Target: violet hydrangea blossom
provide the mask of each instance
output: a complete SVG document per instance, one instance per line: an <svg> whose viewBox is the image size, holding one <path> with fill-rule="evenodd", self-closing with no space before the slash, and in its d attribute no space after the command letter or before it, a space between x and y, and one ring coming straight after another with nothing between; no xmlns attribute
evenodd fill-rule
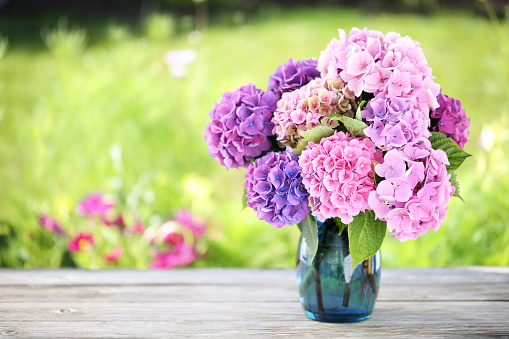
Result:
<svg viewBox="0 0 509 339"><path fill-rule="evenodd" d="M246 180L245 184L247 201L247 205L255 210L259 219L267 222L277 228L281 228L282 226L296 224L305 219L310 210L308 199L309 195L302 184L301 169L298 162L298 156L291 151L288 147L287 150L282 152L270 152L262 157L255 160L248 168L245 174Z"/></svg>
<svg viewBox="0 0 509 339"><path fill-rule="evenodd" d="M339 217L344 224L348 224L353 221L353 217L369 208L368 203L368 198L371 192L375 190L374 171L374 163L383 161L382 153L369 138L357 138L348 133L336 132L333 136L321 139L320 143L309 142L299 159L299 163L302 167L303 183L310 194L310 200L313 207L312 214L321 222L329 218Z"/></svg>
<svg viewBox="0 0 509 339"><path fill-rule="evenodd" d="M285 93L277 104L277 109L274 113L273 123L275 124L274 131L280 144L294 147L302 137L299 132L308 130L320 125L326 125L334 128L340 124L338 120L330 120L330 116L337 113L351 117L353 117L356 106L353 93L347 89L344 82L338 78L325 80L318 78L313 80L306 85L294 91Z"/></svg>
<svg viewBox="0 0 509 339"><path fill-rule="evenodd" d="M383 163L375 166L375 171L383 180L378 184L377 189L369 194L369 206L375 213L376 218L386 221L391 235L403 242L410 239L415 239L427 233L430 229L437 231L444 220L447 209L446 205L454 193L455 189L450 182L450 176L447 172L448 158L444 151L432 149L430 141L425 139L420 142L406 145L398 149L392 149L385 154Z"/></svg>
<svg viewBox="0 0 509 339"><path fill-rule="evenodd" d="M438 107L436 97L440 90L440 86L433 81L432 70L429 66L419 43L407 36L402 38L398 33L390 32L385 35L378 31L363 29L353 28L348 35L340 28L339 33L340 40L334 38L320 56L317 66L321 73L322 78L333 77L340 77L346 82L348 87L358 97L364 92L376 94L383 92L390 97L409 97L421 111L425 112Z"/></svg>
<svg viewBox="0 0 509 339"><path fill-rule="evenodd" d="M385 93L380 93L375 98L371 99L361 113L362 118L371 123L368 127L364 129L364 133L374 142L376 146L384 150L401 147L409 143L417 142L432 135L428 130L429 122L429 114L421 111L407 98L388 97Z"/></svg>
<svg viewBox="0 0 509 339"><path fill-rule="evenodd" d="M278 100L280 99L283 93L290 92L299 88L305 85L312 80L320 76L320 73L317 69L317 59L307 59L296 61L291 57L287 62L279 66L278 67L275 73L270 76L268 82L268 87L267 92L272 92L276 94Z"/></svg>
<svg viewBox="0 0 509 339"><path fill-rule="evenodd" d="M247 167L251 159L260 155L263 151L267 151L271 146L271 141L268 137L273 135L274 125L271 121L276 102L274 93L265 92L257 88L252 83L238 88L233 92L227 92L223 94L220 100L209 113L211 120L205 129L205 137L210 155L217 158L221 164L227 168Z"/></svg>
<svg viewBox="0 0 509 339"><path fill-rule="evenodd" d="M454 140L461 148L464 148L465 144L469 142L468 137L470 133L468 129L470 125L470 118L466 116L464 109L462 109L460 101L452 98L440 93L437 99L439 106L438 108L431 112L431 130L434 131L443 133Z"/></svg>

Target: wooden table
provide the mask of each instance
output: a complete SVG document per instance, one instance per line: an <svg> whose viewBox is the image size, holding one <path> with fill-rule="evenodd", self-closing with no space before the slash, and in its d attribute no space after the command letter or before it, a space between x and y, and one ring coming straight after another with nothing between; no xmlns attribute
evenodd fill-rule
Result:
<svg viewBox="0 0 509 339"><path fill-rule="evenodd" d="M509 337L509 267L464 267L460 268L396 269L384 268L378 301L370 319L358 323L342 324L320 323L307 318L301 308L298 297L294 270L242 269L185 269L164 271L108 270L102 271L64 270L0 270L0 337L5 336L48 338L108 338L113 337L144 338L183 338L201 336L217 338L258 337L264 338L275 337L409 337Z"/></svg>

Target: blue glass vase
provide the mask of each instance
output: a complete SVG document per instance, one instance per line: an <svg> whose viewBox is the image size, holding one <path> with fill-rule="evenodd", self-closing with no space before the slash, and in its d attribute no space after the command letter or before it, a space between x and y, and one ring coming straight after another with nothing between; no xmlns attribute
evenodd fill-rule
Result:
<svg viewBox="0 0 509 339"><path fill-rule="evenodd" d="M306 243L301 237L297 260L297 283L299 290L301 304L307 316L314 320L339 323L360 321L369 318L374 308L378 293L381 273L381 256L379 251L373 256L351 268L353 262L349 249L348 229L346 227L339 236L339 228L333 219L327 219L324 223L318 222L318 234L319 240L317 253L312 263Z"/></svg>

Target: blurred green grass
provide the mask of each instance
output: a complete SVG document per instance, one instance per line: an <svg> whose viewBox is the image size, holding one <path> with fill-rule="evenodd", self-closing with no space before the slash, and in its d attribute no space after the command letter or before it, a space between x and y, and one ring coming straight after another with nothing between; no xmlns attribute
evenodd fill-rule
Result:
<svg viewBox="0 0 509 339"><path fill-rule="evenodd" d="M299 231L294 226L276 230L257 219L253 211L241 209L244 170L226 170L209 156L202 132L209 120L208 112L223 93L251 82L265 90L268 76L287 59L317 58L339 28L366 27L384 32L395 31L419 41L444 93L460 100L471 119L471 140L465 150L475 156L468 159L458 174L465 203L455 199L451 202L446 221L437 233L431 232L418 240L403 243L387 238L381 250L385 266L480 265L509 265L509 200L505 197L509 187L506 134L509 130L509 69L508 24L456 13L427 16L384 14L368 15L353 10L307 9L293 11L272 9L263 12L246 24L217 23L205 31L201 43L190 44L185 30L175 30L169 23L159 25L170 31L153 33L155 25L125 26L108 22L96 22L80 29L95 33L82 40L74 39L62 48L48 50L33 36L15 35L0 64L0 223L11 225L16 237L4 235L8 242L0 252L4 265L30 267L56 267L59 261L49 259L52 253L38 241L50 242L35 218L40 212L54 216L72 228L74 206L85 193L97 190L116 192L142 200L146 194L155 196L140 207L146 221L154 216L169 217L173 209L186 208L209 222L208 251L194 266L293 267ZM185 78L172 78L163 61L164 54L171 49L196 49L198 57ZM491 148L478 148L477 140L483 129L495 138ZM122 163L113 163L109 152L113 146L122 149ZM152 184L139 190L140 178L151 177Z"/></svg>

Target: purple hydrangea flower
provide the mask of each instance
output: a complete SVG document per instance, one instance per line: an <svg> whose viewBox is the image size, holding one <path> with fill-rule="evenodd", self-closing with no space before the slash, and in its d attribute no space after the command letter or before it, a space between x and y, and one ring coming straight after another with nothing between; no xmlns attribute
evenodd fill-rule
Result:
<svg viewBox="0 0 509 339"><path fill-rule="evenodd" d="M310 210L308 199L309 194L303 186L301 174L302 170L298 163L298 156L292 152L290 148L283 152L270 152L260 158L255 160L248 168L245 175L246 178L245 187L247 191L246 197L248 198L247 205L255 210L259 219L267 222L277 228L287 225L296 224L305 219Z"/></svg>
<svg viewBox="0 0 509 339"><path fill-rule="evenodd" d="M205 137L210 155L217 158L222 165L228 169L247 166L252 158L259 156L263 151L267 151L272 144L268 136L272 136L274 125L271 121L277 102L275 94L257 89L252 83L237 89L233 92L227 92L223 94L220 100L209 113L212 120L207 126L205 132Z"/></svg>
<svg viewBox="0 0 509 339"><path fill-rule="evenodd" d="M269 83L267 91L276 94L278 100L280 99L283 93L290 92L303 86L315 78L320 77L320 73L317 68L317 59L307 59L296 61L292 58L285 63L279 66L274 74L269 77Z"/></svg>
<svg viewBox="0 0 509 339"><path fill-rule="evenodd" d="M443 133L454 140L463 149L464 145L469 142L468 137L470 133L468 129L470 122L470 118L466 117L466 113L461 107L461 102L446 95L440 93L437 99L439 107L431 113L431 130L434 131Z"/></svg>
<svg viewBox="0 0 509 339"><path fill-rule="evenodd" d="M428 131L429 121L429 114L423 112L415 106L409 98L404 98L388 97L385 93L380 93L371 100L361 112L362 118L371 123L363 132L379 147L385 150L401 147L409 143L414 143L429 137L432 134Z"/></svg>

